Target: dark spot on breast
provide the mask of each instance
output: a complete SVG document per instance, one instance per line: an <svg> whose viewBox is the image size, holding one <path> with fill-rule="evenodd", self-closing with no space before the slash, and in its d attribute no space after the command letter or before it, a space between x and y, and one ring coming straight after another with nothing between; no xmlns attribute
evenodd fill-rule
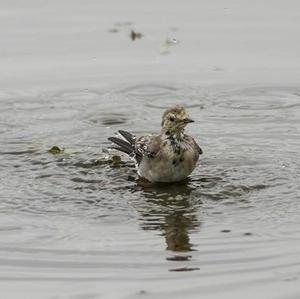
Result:
<svg viewBox="0 0 300 299"><path fill-rule="evenodd" d="M179 160L181 162L185 161L183 160L185 159L181 156Z"/></svg>
<svg viewBox="0 0 300 299"><path fill-rule="evenodd" d="M164 141L163 144L163 146L166 146L167 145L167 141Z"/></svg>
<svg viewBox="0 0 300 299"><path fill-rule="evenodd" d="M172 163L174 164L172 165L176 165L177 161L175 158Z"/></svg>
<svg viewBox="0 0 300 299"><path fill-rule="evenodd" d="M151 158L154 158L155 156L155 152L150 152L148 156Z"/></svg>
<svg viewBox="0 0 300 299"><path fill-rule="evenodd" d="M181 151L180 147L176 147L175 149L175 153L178 155L179 155Z"/></svg>
<svg viewBox="0 0 300 299"><path fill-rule="evenodd" d="M166 131L165 135L166 133L166 135L170 135L170 131Z"/></svg>

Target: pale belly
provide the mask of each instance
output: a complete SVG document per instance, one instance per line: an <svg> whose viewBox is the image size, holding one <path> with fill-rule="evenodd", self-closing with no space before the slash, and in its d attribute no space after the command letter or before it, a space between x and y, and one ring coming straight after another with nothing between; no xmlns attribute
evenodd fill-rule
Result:
<svg viewBox="0 0 300 299"><path fill-rule="evenodd" d="M194 169L196 165L199 155L197 155L193 152L186 151L182 156L165 156L158 158L143 158L138 168L138 172L139 176L145 178L151 182L176 182L184 180Z"/></svg>

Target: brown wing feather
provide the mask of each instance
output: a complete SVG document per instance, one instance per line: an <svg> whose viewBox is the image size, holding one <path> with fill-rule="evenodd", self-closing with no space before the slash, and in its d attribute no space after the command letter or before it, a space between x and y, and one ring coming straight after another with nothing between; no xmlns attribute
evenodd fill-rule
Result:
<svg viewBox="0 0 300 299"><path fill-rule="evenodd" d="M159 136L155 135L149 135L147 136L143 136L138 139L135 144L135 148L136 152L138 152L143 156L148 156L149 158L153 158L156 156L160 149L160 143L161 141Z"/></svg>

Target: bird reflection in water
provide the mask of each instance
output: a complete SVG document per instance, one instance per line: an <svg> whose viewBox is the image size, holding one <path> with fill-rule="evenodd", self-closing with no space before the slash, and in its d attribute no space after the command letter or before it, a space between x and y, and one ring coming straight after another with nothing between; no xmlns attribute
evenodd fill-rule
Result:
<svg viewBox="0 0 300 299"><path fill-rule="evenodd" d="M195 188L191 187L188 178L186 181L175 184L167 184L155 185L146 183L143 181L139 181L136 188L141 191L143 196L147 200L137 207L140 213L142 222L141 226L145 230L159 230L164 237L167 245L166 249L175 252L188 252L195 250L189 236L191 232L199 229L201 224L197 217L197 212L198 208L201 203L200 200L196 200L192 194L192 192ZM175 256L174 260L187 260L190 257L179 256ZM172 260L172 258L168 258L168 260Z"/></svg>

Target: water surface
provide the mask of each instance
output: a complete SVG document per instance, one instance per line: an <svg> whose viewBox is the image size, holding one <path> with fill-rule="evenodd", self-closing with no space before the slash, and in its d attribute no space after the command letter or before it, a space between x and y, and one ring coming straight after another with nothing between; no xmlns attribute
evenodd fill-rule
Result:
<svg viewBox="0 0 300 299"><path fill-rule="evenodd" d="M192 86L168 83L147 82L138 84L125 84L104 89L76 89L28 95L2 93L1 100L0 165L1 169L0 236L0 281L3 293L21 299L23 291L32 298L128 298L171 298L198 297L200 293L208 298L241 296L264 294L264 298L296 298L299 294L300 256L299 204L300 146L300 88L293 86ZM184 104L196 123L189 126L188 132L197 139L204 153L195 172L183 183L171 185L155 186L139 181L132 162L122 155L120 160L106 151L109 144L106 138L121 128L139 134L159 131L160 118L164 110L175 103ZM53 144L65 148L65 153L53 155L47 151ZM11 291L16 283L21 293Z"/></svg>
<svg viewBox="0 0 300 299"><path fill-rule="evenodd" d="M126 0L94 1L54 0L50 1L28 0L23 6L21 1L1 0L0 21L0 239L0 297L12 299L131 299L135 298L292 299L300 299L300 186L300 87L300 28L299 1L290 0L238 1L233 0L219 1ZM138 180L132 161L107 151L107 138L119 129L128 130L138 135L158 131L163 111L176 104L184 104L196 122L188 126L188 133L197 139L204 152L195 171L184 183L165 186L152 186ZM64 153L54 155L47 151L53 146L64 148ZM131 30L142 35L133 39Z"/></svg>

